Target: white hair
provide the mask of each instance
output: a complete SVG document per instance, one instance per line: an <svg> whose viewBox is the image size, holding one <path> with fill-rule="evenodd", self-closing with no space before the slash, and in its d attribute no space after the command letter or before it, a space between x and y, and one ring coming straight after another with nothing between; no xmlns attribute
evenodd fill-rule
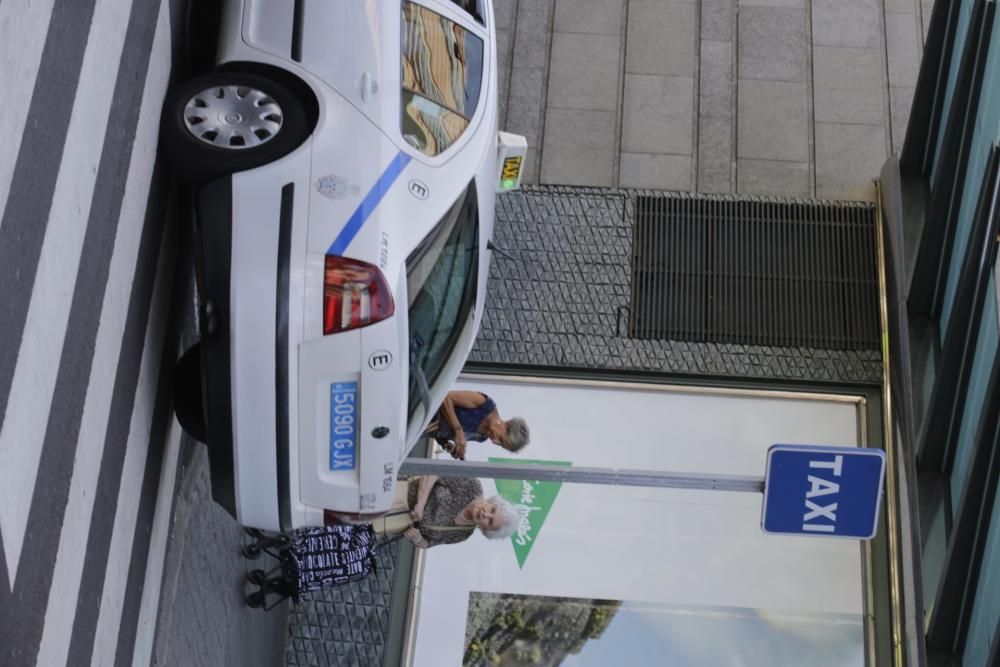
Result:
<svg viewBox="0 0 1000 667"><path fill-rule="evenodd" d="M487 500L496 507L496 516L499 526L492 530L481 529L482 533L489 539L505 539L511 536L516 530L520 520L520 515L513 505L505 499L496 494Z"/></svg>

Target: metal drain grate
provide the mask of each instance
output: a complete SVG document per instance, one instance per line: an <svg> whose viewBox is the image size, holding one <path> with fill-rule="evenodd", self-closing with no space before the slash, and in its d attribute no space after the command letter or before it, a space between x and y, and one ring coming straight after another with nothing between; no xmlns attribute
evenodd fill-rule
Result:
<svg viewBox="0 0 1000 667"><path fill-rule="evenodd" d="M636 197L629 334L635 338L848 350L878 350L879 336L874 210L870 205L764 201L665 195Z"/></svg>

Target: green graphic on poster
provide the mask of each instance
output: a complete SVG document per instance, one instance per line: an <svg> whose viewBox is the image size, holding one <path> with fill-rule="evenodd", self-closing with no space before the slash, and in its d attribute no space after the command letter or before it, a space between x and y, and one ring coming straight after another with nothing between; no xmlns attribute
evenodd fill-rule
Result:
<svg viewBox="0 0 1000 667"><path fill-rule="evenodd" d="M519 568L523 569L524 564L561 487L561 482L495 479L499 495L513 504L520 514L520 522L517 530L511 538ZM490 457L490 462L572 466L572 462L531 460Z"/></svg>

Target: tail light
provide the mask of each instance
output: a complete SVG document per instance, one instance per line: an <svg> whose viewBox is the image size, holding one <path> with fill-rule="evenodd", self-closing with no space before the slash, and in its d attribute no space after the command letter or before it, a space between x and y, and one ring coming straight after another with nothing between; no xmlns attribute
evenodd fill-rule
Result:
<svg viewBox="0 0 1000 667"><path fill-rule="evenodd" d="M323 311L323 334L327 335L366 326L390 317L395 310L391 293L383 275L375 266L357 260L336 256L325 256Z"/></svg>

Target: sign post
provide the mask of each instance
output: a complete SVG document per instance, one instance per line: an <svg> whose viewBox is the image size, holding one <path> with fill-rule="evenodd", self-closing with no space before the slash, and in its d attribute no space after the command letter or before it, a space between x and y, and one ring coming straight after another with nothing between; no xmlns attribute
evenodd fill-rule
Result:
<svg viewBox="0 0 1000 667"><path fill-rule="evenodd" d="M765 481L759 477L736 475L720 475L611 468L592 468L579 466L545 465L518 463L494 463L433 459L406 458L400 466L400 474L523 480L668 488L754 492L761 493Z"/></svg>
<svg viewBox="0 0 1000 667"><path fill-rule="evenodd" d="M762 530L767 533L860 539L871 539L876 533L885 472L885 454L883 450L852 447L829 447L775 444L768 451L765 478L743 476L552 465L537 465L509 462L487 463L410 458L404 460L399 472L414 475L428 474L446 476L600 484L763 493Z"/></svg>

